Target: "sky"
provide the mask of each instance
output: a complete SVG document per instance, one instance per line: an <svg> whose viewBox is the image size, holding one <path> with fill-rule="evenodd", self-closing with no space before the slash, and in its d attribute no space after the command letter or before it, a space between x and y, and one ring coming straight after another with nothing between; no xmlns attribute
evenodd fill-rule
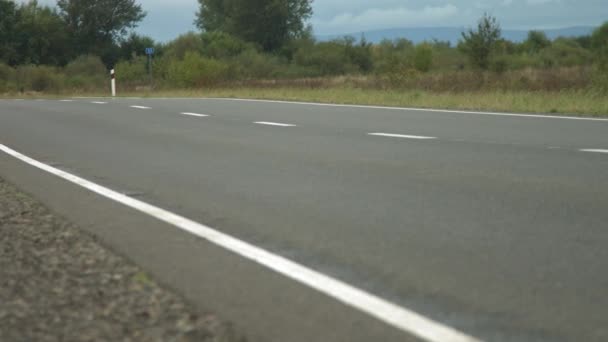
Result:
<svg viewBox="0 0 608 342"><path fill-rule="evenodd" d="M608 0L371 0L315 0L313 4L314 14L310 21L316 34L322 35L335 34L343 34L382 29L416 27L472 27L483 13L487 12L497 17L504 29L546 29L576 26L597 26L608 20ZM198 6L197 0L138 0L148 14L136 31L148 35L157 40L168 41L183 33L196 29L193 23ZM55 0L44 0L40 3L55 4Z"/></svg>

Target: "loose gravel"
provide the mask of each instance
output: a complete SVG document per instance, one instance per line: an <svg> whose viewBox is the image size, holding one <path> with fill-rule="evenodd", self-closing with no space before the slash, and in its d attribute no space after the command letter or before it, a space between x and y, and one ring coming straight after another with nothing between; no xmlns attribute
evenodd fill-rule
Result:
<svg viewBox="0 0 608 342"><path fill-rule="evenodd" d="M246 341L228 324L223 322L213 315L200 313L176 294L160 286L143 271L133 264L105 248L92 236L84 232L65 220L53 214L41 204L0 178L0 341L208 341L221 342Z"/></svg>

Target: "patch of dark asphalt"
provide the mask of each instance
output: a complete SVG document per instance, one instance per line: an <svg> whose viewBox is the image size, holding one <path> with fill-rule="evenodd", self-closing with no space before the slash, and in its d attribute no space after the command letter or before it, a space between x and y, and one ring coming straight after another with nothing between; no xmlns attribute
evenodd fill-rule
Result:
<svg viewBox="0 0 608 342"><path fill-rule="evenodd" d="M159 285L137 266L102 246L94 237L85 233L67 221L55 215L37 201L0 179L0 341L176 341L183 342L196 341L223 342L246 341L232 326L212 314L202 312L185 301L181 296Z"/></svg>

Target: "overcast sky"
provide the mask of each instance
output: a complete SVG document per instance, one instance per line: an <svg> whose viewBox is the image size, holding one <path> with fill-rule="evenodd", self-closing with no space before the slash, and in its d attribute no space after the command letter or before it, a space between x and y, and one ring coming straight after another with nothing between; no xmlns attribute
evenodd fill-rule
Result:
<svg viewBox="0 0 608 342"><path fill-rule="evenodd" d="M608 0L371 0L314 0L314 15L311 21L316 34L341 34L389 28L451 26L466 27L474 25L476 21L485 11L497 17L505 29L532 29L557 28L575 26L596 26L608 20ZM195 29L192 23L198 6L197 0L138 0L149 14L137 31L163 41L171 39L182 33ZM54 4L55 0L44 0L43 3Z"/></svg>

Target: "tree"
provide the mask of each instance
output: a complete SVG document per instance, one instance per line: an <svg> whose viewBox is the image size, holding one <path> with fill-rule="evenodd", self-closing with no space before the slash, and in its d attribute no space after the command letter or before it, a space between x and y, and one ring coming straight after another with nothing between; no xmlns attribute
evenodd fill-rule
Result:
<svg viewBox="0 0 608 342"><path fill-rule="evenodd" d="M546 32L533 30L528 32L528 36L526 40L523 44L526 51L533 54L538 53L542 50L550 46L551 46L551 40L548 39L545 33Z"/></svg>
<svg viewBox="0 0 608 342"><path fill-rule="evenodd" d="M130 60L138 56L145 56L145 48L155 48L155 55L159 55L161 51L158 51L160 47L154 41L151 37L145 36L141 36L135 33L131 33L128 37L120 42L120 59L125 60Z"/></svg>
<svg viewBox="0 0 608 342"><path fill-rule="evenodd" d="M0 62L12 65L16 64L16 60L17 56L15 35L16 33L17 15L17 11L15 3L9 0L0 0Z"/></svg>
<svg viewBox="0 0 608 342"><path fill-rule="evenodd" d="M594 31L591 37L591 46L594 52L599 65L602 70L608 71L608 21Z"/></svg>
<svg viewBox="0 0 608 342"><path fill-rule="evenodd" d="M66 24L75 49L80 54L94 53L101 56L107 64L111 64L113 59L117 58L120 53L115 43L123 37L143 19L146 14L134 0L58 0L58 6L62 17Z"/></svg>
<svg viewBox="0 0 608 342"><path fill-rule="evenodd" d="M24 4L17 8L18 19L15 36L18 56L18 64L55 65L65 65L68 61L68 57L65 51L69 50L68 38L65 25L58 13L53 9L47 6L39 6L37 1L34 0Z"/></svg>
<svg viewBox="0 0 608 342"><path fill-rule="evenodd" d="M496 18L485 13L478 23L477 30L470 29L466 32L462 32L462 39L459 44L459 48L463 53L467 55L472 65L483 70L487 70L490 65L491 56L495 49L498 41L501 36L501 28Z"/></svg>
<svg viewBox="0 0 608 342"><path fill-rule="evenodd" d="M233 35L245 41L255 43L266 51L276 51L293 39L306 34L307 30L306 20L312 15L311 0L198 0L201 8L197 14L196 25L205 32L220 31Z"/></svg>

